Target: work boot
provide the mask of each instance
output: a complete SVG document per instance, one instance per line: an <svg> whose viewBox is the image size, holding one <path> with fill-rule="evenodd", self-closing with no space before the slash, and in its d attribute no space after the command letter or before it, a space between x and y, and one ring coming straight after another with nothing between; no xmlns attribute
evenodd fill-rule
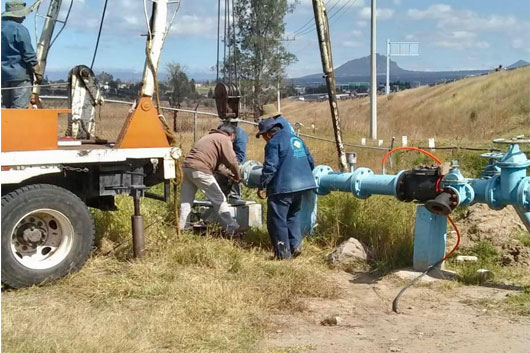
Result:
<svg viewBox="0 0 530 353"><path fill-rule="evenodd" d="M302 248L300 247L298 247L294 249L292 253L292 257L295 258L301 255L302 253Z"/></svg>
<svg viewBox="0 0 530 353"><path fill-rule="evenodd" d="M242 237L242 235L250 228L245 226L241 226L231 232L226 231L224 232L225 236L229 237L230 238L237 238Z"/></svg>

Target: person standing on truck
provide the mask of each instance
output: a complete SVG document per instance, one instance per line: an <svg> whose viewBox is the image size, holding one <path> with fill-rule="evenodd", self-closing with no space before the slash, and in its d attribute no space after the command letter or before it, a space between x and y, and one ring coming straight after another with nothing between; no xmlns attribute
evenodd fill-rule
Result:
<svg viewBox="0 0 530 353"><path fill-rule="evenodd" d="M232 145L236 134L236 128L228 124L223 124L217 129L212 129L209 134L201 138L192 148L182 163L183 179L181 186L181 196L179 226L181 230L189 228L189 218L197 189L201 190L212 204L219 221L228 235L238 235L244 231L231 216L226 198L214 176L214 172L219 172L232 179L234 183L240 183L241 177L238 162Z"/></svg>
<svg viewBox="0 0 530 353"><path fill-rule="evenodd" d="M314 160L302 139L292 133L277 120L272 117L261 121L258 126L259 130L256 137L262 136L266 142L265 151L265 160L257 193L259 197L263 199L267 198L267 227L274 250L275 259L287 259L300 255L302 237L300 223L302 201L304 194L309 190L315 189L316 185L312 173L314 166Z"/></svg>
<svg viewBox="0 0 530 353"><path fill-rule="evenodd" d="M5 3L5 12L2 13L1 30L1 88L12 88L7 90L2 90L2 108L28 108L30 100L32 82L36 84L41 84L43 76L31 43L31 39L28 30L22 24L28 11L24 2L20 0L12 0Z"/></svg>
<svg viewBox="0 0 530 353"><path fill-rule="evenodd" d="M215 174L216 179L224 193L228 199L228 203L232 205L242 205L246 203L241 198L241 187L239 183L234 183L231 179L220 173ZM228 121L221 124L218 129L227 124L236 128L236 134L232 146L237 158L238 163L241 165L246 161L246 156L248 140L248 135L237 123L237 121Z"/></svg>

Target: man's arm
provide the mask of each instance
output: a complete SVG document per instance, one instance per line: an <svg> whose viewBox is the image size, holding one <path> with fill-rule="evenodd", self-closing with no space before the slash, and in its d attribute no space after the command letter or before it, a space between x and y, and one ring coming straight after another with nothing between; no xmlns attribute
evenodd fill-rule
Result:
<svg viewBox="0 0 530 353"><path fill-rule="evenodd" d="M279 147L276 143L272 143L268 142L265 148L265 160L260 179L259 188L260 190L264 190L274 177L276 175L279 162Z"/></svg>
<svg viewBox="0 0 530 353"><path fill-rule="evenodd" d="M229 138L222 138L220 145L220 162L224 165L231 171L233 175L235 180L240 180L241 178L239 167L237 160L236 155L233 149L232 142Z"/></svg>
<svg viewBox="0 0 530 353"><path fill-rule="evenodd" d="M20 53L21 53L22 59L28 67L32 67L38 64L35 51L34 50L31 43L31 39L28 31L25 27L21 26L17 31L15 38L16 38L16 46Z"/></svg>
<svg viewBox="0 0 530 353"><path fill-rule="evenodd" d="M238 161L240 164L246 161L246 153L248 141L248 136L244 130L240 127L238 125L237 130L237 132L236 137L233 144L235 153Z"/></svg>

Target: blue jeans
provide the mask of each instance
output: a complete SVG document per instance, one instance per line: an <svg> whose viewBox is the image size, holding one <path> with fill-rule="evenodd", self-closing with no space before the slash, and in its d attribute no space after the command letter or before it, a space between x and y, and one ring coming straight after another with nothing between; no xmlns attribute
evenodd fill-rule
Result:
<svg viewBox="0 0 530 353"><path fill-rule="evenodd" d="M302 238L299 219L302 200L303 190L298 192L278 194L269 196L267 202L268 207L267 216L267 227L271 240L274 249L275 257L279 259L287 259L291 258L292 254L301 244Z"/></svg>
<svg viewBox="0 0 530 353"><path fill-rule="evenodd" d="M2 90L2 108L26 109L29 105L32 90L31 87L26 88L22 88L14 89ZM31 86L31 81L27 80L22 81L10 81L2 83L2 88Z"/></svg>

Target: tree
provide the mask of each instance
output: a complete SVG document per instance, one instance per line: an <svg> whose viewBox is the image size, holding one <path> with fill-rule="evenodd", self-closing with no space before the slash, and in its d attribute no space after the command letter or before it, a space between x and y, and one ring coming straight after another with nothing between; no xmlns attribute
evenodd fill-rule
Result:
<svg viewBox="0 0 530 353"><path fill-rule="evenodd" d="M113 75L104 71L102 72L96 76L97 79L100 84L110 84L114 79L113 80Z"/></svg>
<svg viewBox="0 0 530 353"><path fill-rule="evenodd" d="M167 66L167 70L169 78L167 83L168 87L167 96L169 102L172 107L176 107L185 99L183 98L189 97L192 92L191 91L190 83L186 74L180 64L176 63L169 63Z"/></svg>
<svg viewBox="0 0 530 353"><path fill-rule="evenodd" d="M296 60L295 56L287 51L281 41L285 31L285 25L284 21L285 15L294 9L294 4L289 5L288 0L240 0L235 2L236 32L236 40L229 42L232 50L235 46L235 57L228 64L227 70L231 70L235 62L237 66L237 74L241 85L241 89L244 96L250 96L250 103L256 117L258 115L259 107L276 95L276 87L285 75L285 67ZM228 38L232 38L232 32Z"/></svg>

